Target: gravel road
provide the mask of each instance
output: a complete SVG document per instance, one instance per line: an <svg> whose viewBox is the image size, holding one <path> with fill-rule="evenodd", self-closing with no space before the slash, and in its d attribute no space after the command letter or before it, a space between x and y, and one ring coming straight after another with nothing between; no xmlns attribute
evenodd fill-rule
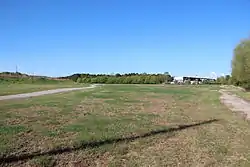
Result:
<svg viewBox="0 0 250 167"><path fill-rule="evenodd" d="M220 90L221 96L220 98L222 103L224 103L230 110L243 113L246 117L246 119L250 119L250 103L246 101L235 95L231 94L230 94L225 90Z"/></svg>
<svg viewBox="0 0 250 167"><path fill-rule="evenodd" d="M0 96L0 100L6 100L17 99L33 97L45 95L50 94L60 93L65 92L77 90L81 90L94 88L99 85L95 84L88 87L76 88L64 88L49 90L35 92L27 93L12 95Z"/></svg>

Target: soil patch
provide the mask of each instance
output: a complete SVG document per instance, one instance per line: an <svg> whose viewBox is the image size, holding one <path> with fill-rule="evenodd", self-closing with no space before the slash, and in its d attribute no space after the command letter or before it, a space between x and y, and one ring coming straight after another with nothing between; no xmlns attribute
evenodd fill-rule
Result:
<svg viewBox="0 0 250 167"><path fill-rule="evenodd" d="M222 90L218 91L222 94L221 95L220 99L223 104L227 106L230 110L242 113L246 119L250 119L250 103L233 94L228 93L227 91L222 89Z"/></svg>

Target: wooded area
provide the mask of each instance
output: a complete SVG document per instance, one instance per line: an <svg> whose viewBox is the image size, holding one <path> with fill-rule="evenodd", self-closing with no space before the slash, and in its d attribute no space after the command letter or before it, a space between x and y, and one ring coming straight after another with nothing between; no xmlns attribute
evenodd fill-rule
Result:
<svg viewBox="0 0 250 167"><path fill-rule="evenodd" d="M71 76L67 77L69 78L76 82L83 83L92 83L119 84L159 84L167 82L171 82L173 79L173 77L167 72L163 74L150 74L144 73L140 74L138 73L118 74L111 75L99 74L75 74Z"/></svg>
<svg viewBox="0 0 250 167"><path fill-rule="evenodd" d="M250 38L248 38L243 40L235 47L234 51L234 55L232 60L232 64L231 83L237 86L240 86L248 90L250 89Z"/></svg>

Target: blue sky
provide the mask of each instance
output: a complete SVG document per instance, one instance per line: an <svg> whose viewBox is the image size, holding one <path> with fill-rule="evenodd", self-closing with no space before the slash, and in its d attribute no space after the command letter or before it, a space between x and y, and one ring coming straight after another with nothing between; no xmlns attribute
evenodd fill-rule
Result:
<svg viewBox="0 0 250 167"><path fill-rule="evenodd" d="M208 75L213 71L217 73L230 73L230 65L233 49L240 39L250 35L250 0L244 0L164 0L43 0L0 0L0 71L15 71L16 64L21 72L52 76L62 76L78 72L85 73L104 73L147 72L151 73L168 71L173 75Z"/></svg>

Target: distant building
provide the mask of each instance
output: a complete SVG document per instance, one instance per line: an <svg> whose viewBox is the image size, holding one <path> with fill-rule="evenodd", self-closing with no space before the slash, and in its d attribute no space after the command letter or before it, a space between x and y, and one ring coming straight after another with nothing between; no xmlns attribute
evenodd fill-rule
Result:
<svg viewBox="0 0 250 167"><path fill-rule="evenodd" d="M184 81L184 77L174 77L173 81L174 79L174 82L180 83L183 83Z"/></svg>
<svg viewBox="0 0 250 167"><path fill-rule="evenodd" d="M206 80L207 81L214 81L216 80L208 77L191 76L183 76L181 77L174 77L174 82L180 83L184 83L186 81L191 81L191 83L198 82L198 83L202 82Z"/></svg>

